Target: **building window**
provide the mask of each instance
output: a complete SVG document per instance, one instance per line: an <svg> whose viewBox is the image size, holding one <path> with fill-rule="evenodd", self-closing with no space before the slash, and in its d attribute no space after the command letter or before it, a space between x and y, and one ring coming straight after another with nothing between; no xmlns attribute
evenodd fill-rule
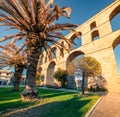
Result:
<svg viewBox="0 0 120 117"><path fill-rule="evenodd" d="M56 53L57 51L55 46L53 49L52 47L53 57L52 56L53 59L56 58Z"/></svg>
<svg viewBox="0 0 120 117"><path fill-rule="evenodd" d="M95 21L90 24L90 28L91 30L96 28L96 22Z"/></svg>
<svg viewBox="0 0 120 117"><path fill-rule="evenodd" d="M64 48L63 50L64 46L64 42L62 40L61 45L63 48L61 48L60 52L60 56L64 56Z"/></svg>
<svg viewBox="0 0 120 117"><path fill-rule="evenodd" d="M9 75L9 73L6 73L6 75Z"/></svg>
<svg viewBox="0 0 120 117"><path fill-rule="evenodd" d="M94 41L98 39L99 39L99 34L98 30L96 30L91 33L92 41Z"/></svg>

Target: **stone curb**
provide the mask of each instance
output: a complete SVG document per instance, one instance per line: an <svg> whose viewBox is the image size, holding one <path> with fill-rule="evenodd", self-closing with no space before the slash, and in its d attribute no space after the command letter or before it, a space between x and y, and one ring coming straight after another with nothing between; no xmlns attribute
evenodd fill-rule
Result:
<svg viewBox="0 0 120 117"><path fill-rule="evenodd" d="M87 113L85 116L86 117L90 117L93 112L97 106L102 100L104 96L100 97L99 99L93 106Z"/></svg>

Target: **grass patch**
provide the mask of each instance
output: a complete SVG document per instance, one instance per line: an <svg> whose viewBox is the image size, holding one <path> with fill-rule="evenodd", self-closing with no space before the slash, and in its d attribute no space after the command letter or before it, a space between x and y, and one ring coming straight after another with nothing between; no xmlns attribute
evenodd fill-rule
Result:
<svg viewBox="0 0 120 117"><path fill-rule="evenodd" d="M13 89L11 87L7 88L9 87L3 87L5 88L0 88L0 95L1 93L0 98L0 113L3 112L12 111L10 110L17 109L29 106L35 104L35 101L34 103L32 102L23 102L22 103L20 94L23 90L23 87L22 89L21 87L19 92L15 92L11 90Z"/></svg>
<svg viewBox="0 0 120 117"><path fill-rule="evenodd" d="M32 115L33 113L34 115L32 116L37 117L83 117L86 113L93 105L97 100L98 100L99 96L93 95L87 95L83 97L79 93L65 92L53 90L45 89L38 89L39 91L39 97L43 98L44 99L39 102L35 103L36 102L23 102L21 101L20 92L24 91L22 87L19 92L14 92L10 91L13 89L9 88L0 88L0 95L1 93L0 100L0 111L5 112L9 111L13 109L16 109L26 107L37 104L39 105L35 107L34 106L31 110L29 108L28 111L30 110Z"/></svg>

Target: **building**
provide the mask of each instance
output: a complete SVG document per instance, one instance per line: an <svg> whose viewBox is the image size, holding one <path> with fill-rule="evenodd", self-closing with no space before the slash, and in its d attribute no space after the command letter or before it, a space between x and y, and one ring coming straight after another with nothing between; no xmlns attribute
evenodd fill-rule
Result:
<svg viewBox="0 0 120 117"><path fill-rule="evenodd" d="M14 78L13 75L14 77L14 72L12 72L8 70L0 70L0 86L14 85L12 84L14 84ZM22 75L22 78L20 84L23 85L25 84L26 75Z"/></svg>
<svg viewBox="0 0 120 117"><path fill-rule="evenodd" d="M8 70L0 70L0 85L8 85L8 83L9 83L12 76L12 72L11 72Z"/></svg>
<svg viewBox="0 0 120 117"><path fill-rule="evenodd" d="M39 67L41 70L41 75L44 76L44 80L42 84L47 85L55 85L55 81L53 77L54 71L55 71L59 68L66 69L70 61L74 58L79 55L89 56L93 57L98 61L99 61L102 67L102 77L105 78L106 82L106 86L109 91L111 91L116 90L114 91L120 90L120 75L119 75L116 61L115 57L114 50L120 43L120 29L115 31L112 30L112 26L111 23L112 19L120 13L120 1L118 0L117 0L104 9L84 23L76 28L75 30L80 34L81 38L80 37L81 43L78 48L75 48L71 49L70 53L69 53L64 50L60 51L59 48L55 47L53 44L52 49L54 52L53 58L49 59L44 51L43 55L40 57ZM75 34L72 32L69 33L69 34L65 36L67 38L73 40L76 38ZM66 46L66 43L62 41L58 41L62 44L60 45Z"/></svg>

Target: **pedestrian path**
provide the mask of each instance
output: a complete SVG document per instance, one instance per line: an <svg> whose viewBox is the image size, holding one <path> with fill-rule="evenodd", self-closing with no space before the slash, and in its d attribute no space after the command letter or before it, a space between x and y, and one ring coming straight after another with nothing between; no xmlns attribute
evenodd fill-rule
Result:
<svg viewBox="0 0 120 117"><path fill-rule="evenodd" d="M109 92L105 95L104 95L102 99L93 111L89 116L90 117L120 117L120 92Z"/></svg>

